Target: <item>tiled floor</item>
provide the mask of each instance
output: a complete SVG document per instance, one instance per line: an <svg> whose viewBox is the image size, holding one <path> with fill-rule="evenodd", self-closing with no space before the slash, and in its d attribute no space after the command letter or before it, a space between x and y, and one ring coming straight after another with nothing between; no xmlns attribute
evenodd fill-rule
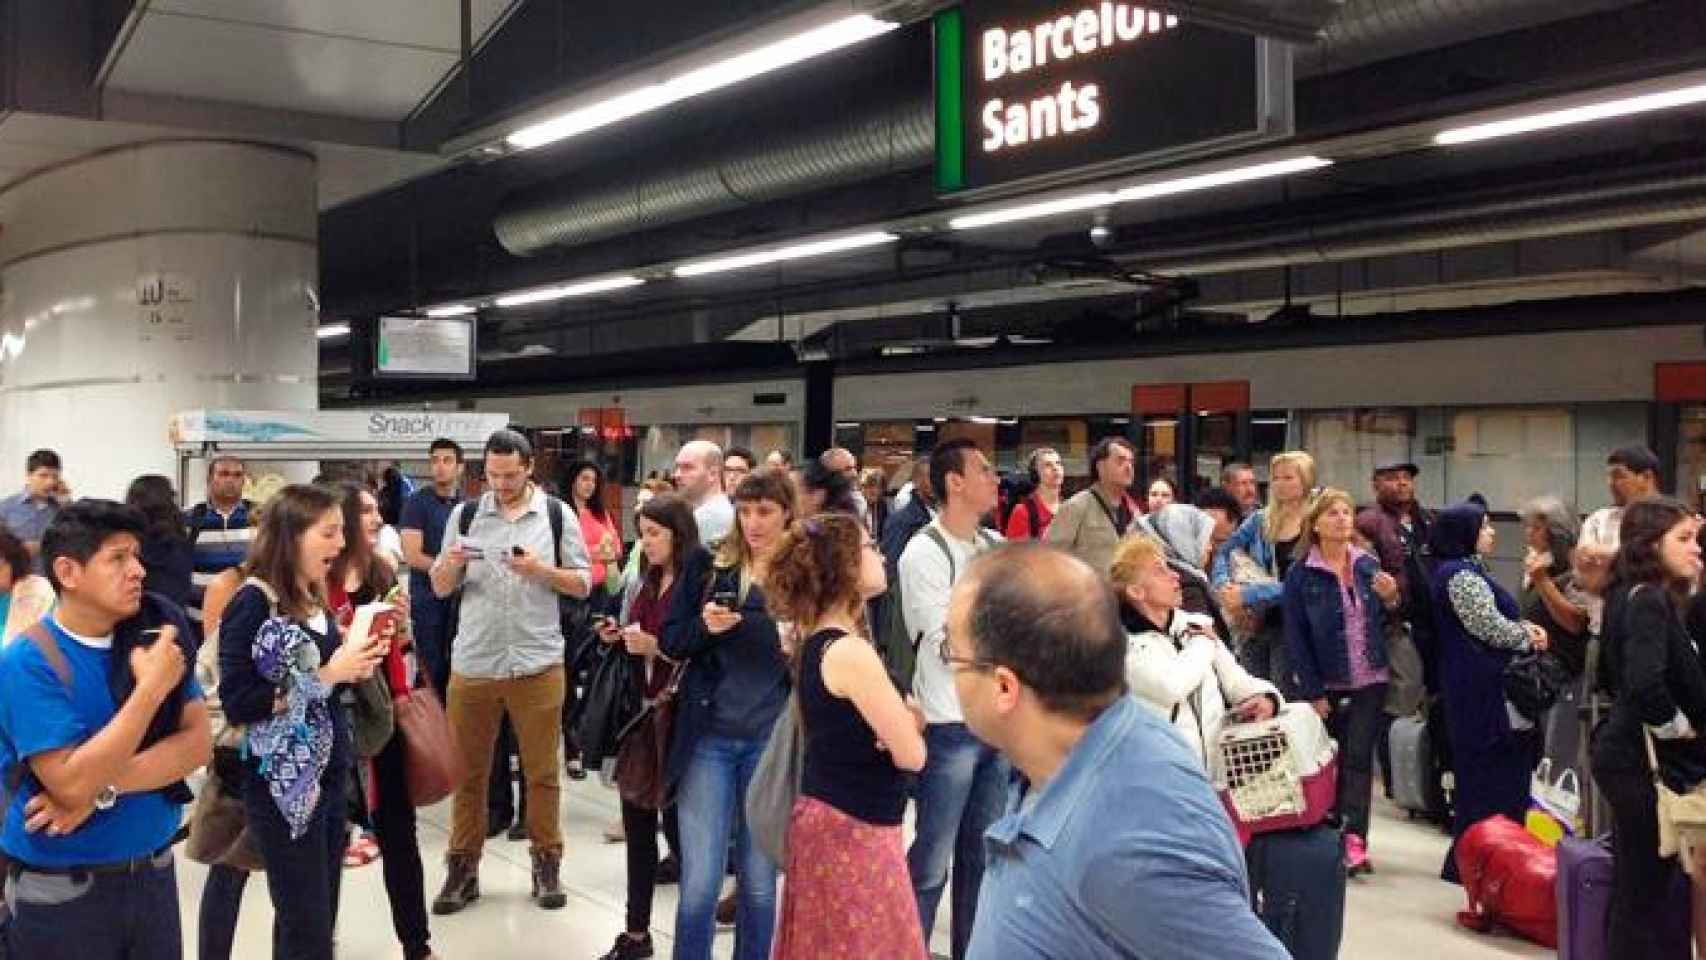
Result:
<svg viewBox="0 0 1706 960"><path fill-rule="evenodd" d="M432 919L435 949L448 960L590 960L603 954L622 925L624 888L623 847L604 842L601 829L617 815L614 794L588 781L565 790L564 819L568 848L563 877L571 897L567 909L555 912L538 911L529 901L526 844L499 839L487 847L481 876L484 899L458 916ZM1387 807L1378 811L1371 847L1378 872L1352 882L1342 957L1438 960L1551 956L1551 952L1503 934L1481 936L1456 928L1452 916L1462 905L1462 891L1435 878L1447 844L1436 828L1412 823ZM392 933L379 865L346 871L338 940L340 960L393 960L401 956ZM249 884L238 933L237 956L241 960L267 960L271 914L264 879ZM448 805L425 811L420 831L430 897L442 879L441 859L447 837ZM195 918L204 870L186 862L179 866L188 957L195 958ZM675 907L675 887L663 887L657 894L653 931L660 957L667 957ZM718 936L717 958L730 956L732 933ZM946 909L934 945L945 952Z"/></svg>

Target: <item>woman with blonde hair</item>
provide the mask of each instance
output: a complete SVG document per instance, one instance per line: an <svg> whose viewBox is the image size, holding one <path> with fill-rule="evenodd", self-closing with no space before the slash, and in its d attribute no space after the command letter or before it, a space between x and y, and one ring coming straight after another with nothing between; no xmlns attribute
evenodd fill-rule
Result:
<svg viewBox="0 0 1706 960"><path fill-rule="evenodd" d="M1304 515L1308 497L1316 482L1315 459L1305 451L1288 451L1275 455L1270 462L1267 506L1252 513L1214 553L1211 577L1224 619L1247 636L1240 651L1241 660L1252 673L1274 682L1289 697L1295 698L1281 611L1286 575L1301 556L1298 547L1304 532Z"/></svg>
<svg viewBox="0 0 1706 960"><path fill-rule="evenodd" d="M1117 549L1109 573L1120 601L1122 623L1129 637L1126 664L1127 682L1140 701L1170 723L1207 767L1209 751L1225 723L1248 719L1262 720L1272 717L1283 703L1275 686L1246 672L1217 634L1212 617L1185 611L1180 573L1169 563L1165 546L1144 534L1126 537Z"/></svg>
<svg viewBox="0 0 1706 960"><path fill-rule="evenodd" d="M1372 872L1367 849L1374 749L1390 675L1384 622L1402 599L1396 579L1381 570L1377 557L1355 545L1355 503L1347 492L1329 487L1310 500L1302 522L1297 560L1285 577L1283 607L1284 636L1301 700L1310 701L1341 748L1336 807L1345 825L1345 860L1350 875Z"/></svg>

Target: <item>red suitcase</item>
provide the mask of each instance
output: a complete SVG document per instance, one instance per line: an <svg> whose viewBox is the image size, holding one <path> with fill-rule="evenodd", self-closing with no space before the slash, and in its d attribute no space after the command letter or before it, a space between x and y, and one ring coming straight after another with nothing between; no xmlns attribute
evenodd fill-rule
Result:
<svg viewBox="0 0 1706 960"><path fill-rule="evenodd" d="M1496 925L1507 927L1527 939L1553 949L1557 946L1558 916L1556 894L1557 861L1555 851L1518 824L1503 816L1492 817L1473 825L1457 841L1456 854L1461 880L1468 898L1469 909L1458 914L1459 924L1480 932L1488 932Z"/></svg>

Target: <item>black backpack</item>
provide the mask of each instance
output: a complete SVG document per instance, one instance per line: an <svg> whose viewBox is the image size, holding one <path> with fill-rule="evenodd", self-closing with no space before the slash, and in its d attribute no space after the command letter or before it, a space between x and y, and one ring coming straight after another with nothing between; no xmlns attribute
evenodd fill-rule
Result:
<svg viewBox="0 0 1706 960"><path fill-rule="evenodd" d="M902 693L911 692L918 650L923 638L922 633L911 633L905 621L901 579L897 572L890 580L888 588L881 597L880 617L876 621L876 645L892 680ZM913 537L926 536L942 551L950 566L950 584L957 581L957 566L954 556L941 532L933 523L921 528ZM979 526L976 535L978 543L986 548L994 545L994 540L983 527Z"/></svg>

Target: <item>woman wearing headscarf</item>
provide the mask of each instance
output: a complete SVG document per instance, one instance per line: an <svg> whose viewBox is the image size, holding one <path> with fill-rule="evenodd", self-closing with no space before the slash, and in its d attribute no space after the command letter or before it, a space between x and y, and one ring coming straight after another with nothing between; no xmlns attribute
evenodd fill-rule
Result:
<svg viewBox="0 0 1706 960"><path fill-rule="evenodd" d="M1516 728L1504 694L1504 670L1517 653L1547 649L1546 631L1521 619L1519 602L1489 576L1484 558L1492 552L1495 536L1484 500L1474 497L1441 511L1429 533L1429 546L1439 565L1433 583L1441 677L1451 741L1456 788L1453 830L1454 842L1442 870L1442 878L1458 883L1454 840L1479 821L1499 814L1521 821L1528 803L1531 775L1537 760L1537 735Z"/></svg>
<svg viewBox="0 0 1706 960"><path fill-rule="evenodd" d="M1191 504L1171 503L1137 520L1138 526L1164 547L1167 564L1178 574L1183 598L1180 608L1186 612L1211 618L1216 635L1224 640L1232 636L1222 617L1211 586L1208 569L1212 559L1212 538L1215 526L1214 518Z"/></svg>

